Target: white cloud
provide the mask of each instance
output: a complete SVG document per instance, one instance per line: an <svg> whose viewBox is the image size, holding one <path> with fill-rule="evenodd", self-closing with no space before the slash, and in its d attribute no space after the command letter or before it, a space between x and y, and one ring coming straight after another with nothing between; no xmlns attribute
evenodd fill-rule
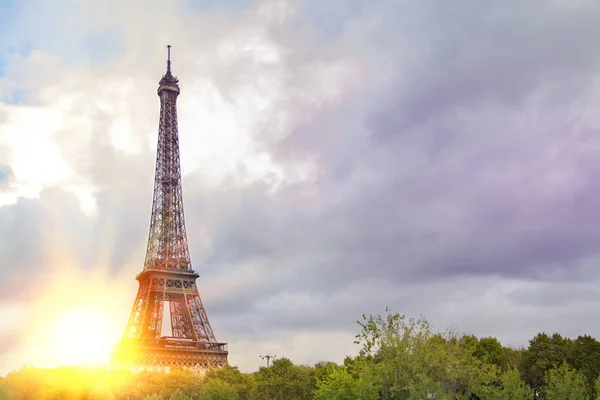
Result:
<svg viewBox="0 0 600 400"><path fill-rule="evenodd" d="M63 122L62 115L51 109L0 104L0 110L6 117L5 122L0 125L0 144L10 148L10 155L7 161L13 170L15 182L18 192L14 194L34 198L45 185L53 185L68 179L71 171L61 154L60 148L55 141L54 134Z"/></svg>

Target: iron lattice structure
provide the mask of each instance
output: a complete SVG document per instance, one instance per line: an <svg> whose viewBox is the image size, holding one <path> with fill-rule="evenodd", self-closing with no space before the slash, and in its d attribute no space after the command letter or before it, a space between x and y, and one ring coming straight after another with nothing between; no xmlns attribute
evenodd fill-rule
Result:
<svg viewBox="0 0 600 400"><path fill-rule="evenodd" d="M176 366L202 370L227 365L227 344L217 342L209 321L196 285L197 273L192 269L184 220L176 103L180 91L178 79L171 73L170 46L166 73L159 82L158 94L161 104L152 212L147 249L143 270L137 277L139 287L125 332L112 357L112 363L130 367L149 368L167 368ZM165 307L170 314L171 336L161 335Z"/></svg>

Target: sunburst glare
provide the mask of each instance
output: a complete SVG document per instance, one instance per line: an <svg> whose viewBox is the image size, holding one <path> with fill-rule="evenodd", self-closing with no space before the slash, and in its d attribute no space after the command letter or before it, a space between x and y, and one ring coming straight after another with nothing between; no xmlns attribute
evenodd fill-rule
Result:
<svg viewBox="0 0 600 400"><path fill-rule="evenodd" d="M106 363L115 339L110 327L112 323L111 318L102 310L90 308L74 308L66 311L57 318L52 330L52 335L60 360L56 360L62 365L93 365Z"/></svg>

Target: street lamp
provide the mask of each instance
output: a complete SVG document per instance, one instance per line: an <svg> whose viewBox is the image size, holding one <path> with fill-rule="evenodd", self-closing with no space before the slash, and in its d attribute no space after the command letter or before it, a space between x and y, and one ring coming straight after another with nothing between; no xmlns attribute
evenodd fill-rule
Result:
<svg viewBox="0 0 600 400"><path fill-rule="evenodd" d="M270 360L276 358L276 355L260 355L261 360L262 359L266 359L267 363L267 367L271 366L270 365Z"/></svg>

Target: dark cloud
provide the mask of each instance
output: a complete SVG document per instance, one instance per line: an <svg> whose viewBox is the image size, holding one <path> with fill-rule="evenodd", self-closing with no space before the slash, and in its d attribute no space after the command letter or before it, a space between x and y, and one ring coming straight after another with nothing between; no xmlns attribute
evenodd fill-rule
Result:
<svg viewBox="0 0 600 400"><path fill-rule="evenodd" d="M567 280L575 287L590 276L579 272L582 261L595 256L600 245L598 194L595 183L599 165L594 153L600 143L594 134L597 124L573 112L573 107L592 107L600 58L590 49L598 47L598 26L593 22L600 11L596 3L582 2L576 6L550 5L541 10L516 2L508 4L462 2L447 13L447 7L390 5L394 12L385 12L382 27L370 32L370 37L383 40L369 51L382 51L385 44L395 71L391 80L377 90L376 101L354 100L363 110L358 116L345 113L359 106L347 105L330 116L344 132L338 140L333 133L336 126L325 119L303 126L276 146L282 157L291 153L289 146L317 156L321 174L315 184L290 186L278 193L275 199L257 190L233 194L240 202L230 209L226 201L217 201L228 216L211 234L212 244L208 265L229 269L249 259L275 270L266 282L224 301L224 310L258 313L260 301L289 292L309 293L316 298L374 277L394 282L400 291L409 285L467 276L505 277L530 281ZM290 317L306 327L305 312L318 327L320 310L332 310L329 324L343 314L328 308L328 296L321 301L306 304L299 310L288 309ZM372 291L361 293L368 309L381 294Z"/></svg>
<svg viewBox="0 0 600 400"><path fill-rule="evenodd" d="M431 3L420 5L411 10L416 16L398 8L397 13L384 13L387 23L381 24L387 28L393 28L400 43L410 42L412 48L427 49L410 53L410 59L399 51L390 54L396 69L397 81L393 90L385 97L391 99L390 107L371 118L371 123L380 135L401 133L414 124L419 125L445 113L466 108L478 108L485 104L496 104L500 106L519 107L545 84L555 86L554 96L544 96L543 100L549 108L561 107L578 96L586 89L598 70L600 59L596 53L588 50L600 45L600 29L594 21L600 16L600 6L591 2L583 2L573 7L558 3L543 6L516 2L474 5L473 1L460 1L450 10L440 4L436 7ZM414 25L392 24L390 19L400 15L420 22L421 29L414 30Z"/></svg>
<svg viewBox="0 0 600 400"><path fill-rule="evenodd" d="M498 336L512 343L524 343L537 329L561 330L559 315L580 320L569 329L597 329L586 322L599 317L589 301L598 293L588 285L599 280L594 274L600 248L599 123L594 110L599 107L597 79L600 69L599 5L593 2L535 4L515 1L460 1L450 8L443 2L382 2L357 12L352 2L318 11L337 20L313 37L307 20L293 21L301 39L292 36L290 27L278 27L279 44L288 48L290 65L284 84L290 93L281 102L299 103L297 114L306 112L300 75L331 54L360 61L363 83L339 101L320 108L283 136L265 121L265 131L255 136L278 164L289 167L300 160L312 160L316 173L304 182L287 182L275 191L267 183L208 185L201 170L184 177L184 204L193 265L202 274L198 283L215 331L237 341L251 340L286 331L354 330L361 313L382 313L385 305L417 315L423 314L440 324L457 322L462 330ZM12 271L31 271L46 263L44 244L56 236L72 243L83 266L105 259L113 274L126 271L132 278L142 267L151 206L154 155L145 148L133 155L115 149L108 138L110 115L98 112L90 139L75 147L68 132L57 134L63 151L76 170L96 188L97 214L94 218L81 214L73 197L57 189L47 189L38 200L23 200L0 209L1 258L14 267L1 269L12 288L26 279ZM222 89L226 102L237 85L264 70L241 56L212 78L215 84L232 75ZM570 314L560 307L571 299L584 305ZM134 136L145 140L156 132L134 126ZM74 103L72 113L84 113L84 103ZM154 96L154 86L147 94L137 91L136 96ZM244 73L233 73L251 63ZM315 17L304 9L302 16ZM180 76L184 92L186 79Z"/></svg>

